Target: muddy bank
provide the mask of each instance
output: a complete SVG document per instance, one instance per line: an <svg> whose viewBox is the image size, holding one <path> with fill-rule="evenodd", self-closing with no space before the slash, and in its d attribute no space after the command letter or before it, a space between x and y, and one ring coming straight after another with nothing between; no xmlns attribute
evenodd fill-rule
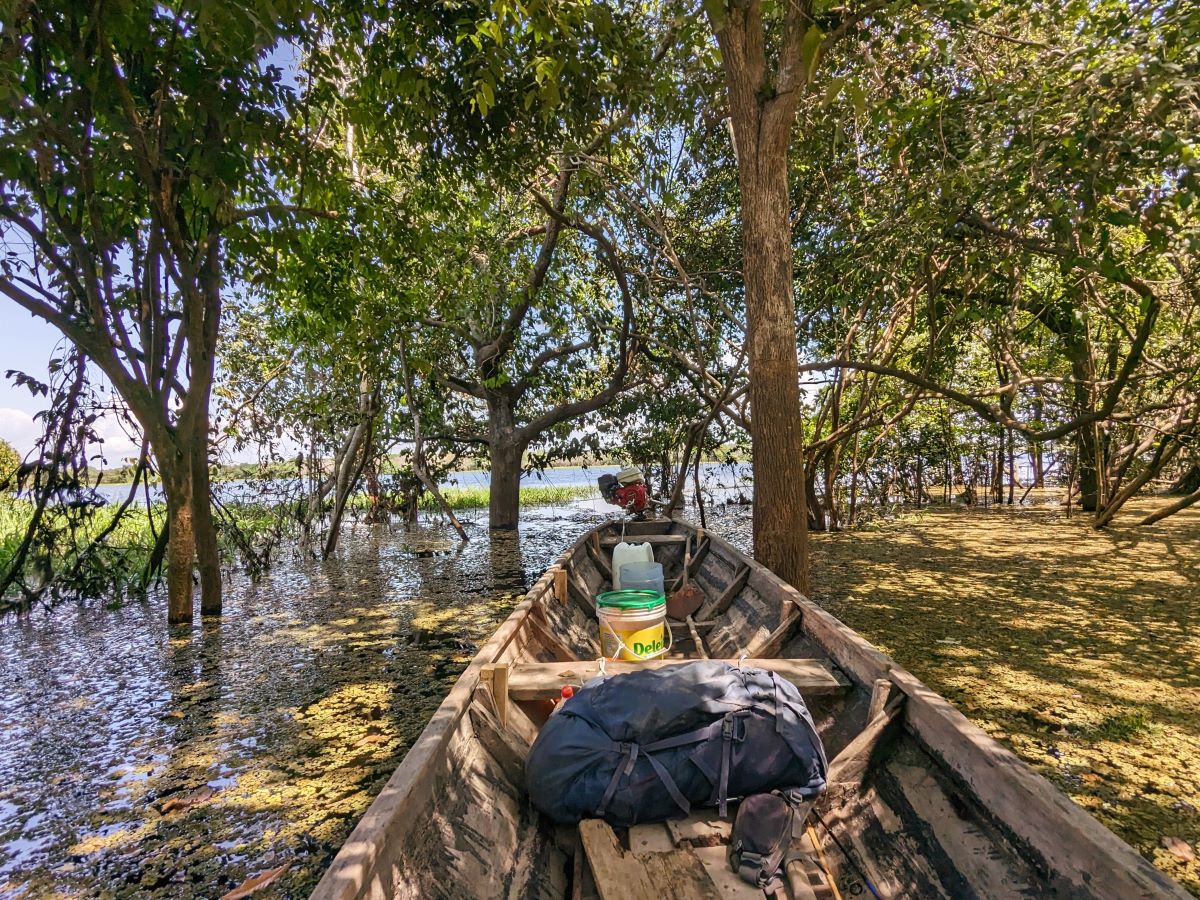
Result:
<svg viewBox="0 0 1200 900"><path fill-rule="evenodd" d="M286 866L271 892L304 897L471 657L508 613L514 600L566 544L598 517L590 508L530 510L519 534L489 535L484 527L461 549L448 530L432 525L413 532L361 529L347 533L337 557L325 562L284 561L258 585L234 578L226 595L226 615L188 631L169 631L161 598L117 608L65 606L0 623L0 896L216 897L257 873Z"/></svg>

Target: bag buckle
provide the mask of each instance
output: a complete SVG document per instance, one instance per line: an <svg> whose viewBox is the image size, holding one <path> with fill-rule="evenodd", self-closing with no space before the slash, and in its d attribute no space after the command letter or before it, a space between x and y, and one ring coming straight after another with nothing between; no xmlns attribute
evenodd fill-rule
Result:
<svg viewBox="0 0 1200 900"><path fill-rule="evenodd" d="M745 738L745 728L738 729L737 725L742 722L740 716L727 716L722 723L722 738L727 741L744 742Z"/></svg>

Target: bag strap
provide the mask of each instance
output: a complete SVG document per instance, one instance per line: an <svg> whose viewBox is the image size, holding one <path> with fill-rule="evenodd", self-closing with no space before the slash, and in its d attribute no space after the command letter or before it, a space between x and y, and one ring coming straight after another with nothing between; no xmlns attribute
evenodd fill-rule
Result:
<svg viewBox="0 0 1200 900"><path fill-rule="evenodd" d="M596 813L597 817L603 818L622 778L631 774L639 754L645 757L675 803L686 816L690 813L690 804L666 769L652 754L657 751L704 742L720 734L723 739L721 767L713 797L719 804L721 817L727 816L727 789L732 742L744 739L744 728L739 737L737 723L744 712L738 711L727 714L721 719L699 729L642 745L631 742L612 743L609 749L625 757L624 765L618 764L611 777Z"/></svg>
<svg viewBox="0 0 1200 900"><path fill-rule="evenodd" d="M639 754L644 755L676 804L686 815L690 813L690 805L664 766L652 756L652 752L706 741L715 735L722 727L723 719L700 729L643 745L632 742L611 743L610 750L625 757L625 764L617 764L596 813L597 817L603 817L616 791L621 778L631 774Z"/></svg>

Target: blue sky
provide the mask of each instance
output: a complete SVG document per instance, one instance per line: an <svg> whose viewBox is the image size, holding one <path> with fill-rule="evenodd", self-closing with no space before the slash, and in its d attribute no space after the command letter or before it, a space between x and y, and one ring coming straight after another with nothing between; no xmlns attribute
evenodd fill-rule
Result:
<svg viewBox="0 0 1200 900"><path fill-rule="evenodd" d="M63 338L56 329L27 313L12 302L0 299L0 375L11 369L20 370L43 382L49 379L48 362ZM31 417L45 406L45 398L33 397L25 387L15 387L10 379L4 377L0 382L0 437L10 442L21 452L28 452L40 433L40 425Z"/></svg>

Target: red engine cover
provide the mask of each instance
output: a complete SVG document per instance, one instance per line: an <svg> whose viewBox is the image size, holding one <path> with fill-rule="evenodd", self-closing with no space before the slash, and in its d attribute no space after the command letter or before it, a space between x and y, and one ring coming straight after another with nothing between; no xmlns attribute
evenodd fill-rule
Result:
<svg viewBox="0 0 1200 900"><path fill-rule="evenodd" d="M615 493L614 498L614 503L629 512L636 513L642 512L648 506L648 492L645 482L635 482L635 483L619 487Z"/></svg>

